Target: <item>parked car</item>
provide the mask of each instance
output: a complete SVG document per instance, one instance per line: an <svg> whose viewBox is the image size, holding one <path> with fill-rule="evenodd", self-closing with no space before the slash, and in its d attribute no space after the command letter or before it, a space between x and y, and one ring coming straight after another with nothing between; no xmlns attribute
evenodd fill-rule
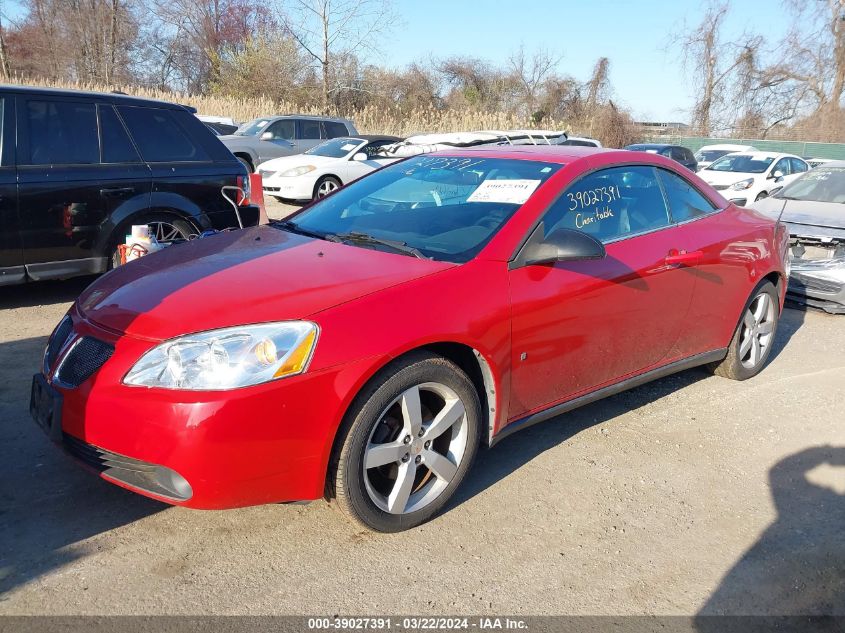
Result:
<svg viewBox="0 0 845 633"><path fill-rule="evenodd" d="M809 158L805 160L810 168L813 169L817 167L828 163L833 162L833 159L821 158Z"/></svg>
<svg viewBox="0 0 845 633"><path fill-rule="evenodd" d="M798 302L820 308L830 313L845 314L845 161L830 161L800 176L771 197L754 203L751 207L788 226L792 259L788 290L788 297Z"/></svg>
<svg viewBox="0 0 845 633"><path fill-rule="evenodd" d="M145 266L126 265L98 280L81 295L49 339L42 372L33 377L32 415L54 440L109 481L168 503L197 508L222 508L327 497L365 526L382 531L404 530L428 520L450 500L466 474L481 443L491 445L514 432L601 398L693 366L707 365L721 376L744 381L760 372L771 353L783 298L787 240L783 225L729 203L693 173L658 155L577 147L463 148L408 158L365 176L280 222L177 245L145 258Z"/></svg>
<svg viewBox="0 0 845 633"><path fill-rule="evenodd" d="M239 127L231 117L227 117L210 115L204 115L196 114L197 118L203 122L208 128L218 136L233 134Z"/></svg>
<svg viewBox="0 0 845 633"><path fill-rule="evenodd" d="M341 137L326 141L302 154L268 160L258 170L262 177L264 193L279 200L310 200L330 194L345 184L395 160L378 155L378 149L402 140L397 137L360 135L353 137Z"/></svg>
<svg viewBox="0 0 845 633"><path fill-rule="evenodd" d="M357 131L351 121L344 119L297 115L286 115L259 118L244 124L231 135L221 137L221 141L250 171L254 171L260 164L270 159L302 153L320 144L323 140L357 135Z"/></svg>
<svg viewBox="0 0 845 633"><path fill-rule="evenodd" d="M698 164L698 170L706 168L716 160L728 154L738 152L753 152L757 151L755 147L750 145L728 144L715 144L703 146L697 151L694 156Z"/></svg>
<svg viewBox="0 0 845 633"><path fill-rule="evenodd" d="M651 143L649 144L636 144L625 147L626 150L634 151L638 151L661 155L670 158L674 160L693 172L697 171L697 162L692 152L687 148L681 146L664 144L657 144Z"/></svg>
<svg viewBox="0 0 845 633"><path fill-rule="evenodd" d="M586 137L565 136L553 144L568 146L580 146L601 148L602 144L598 140Z"/></svg>
<svg viewBox="0 0 845 633"><path fill-rule="evenodd" d="M186 106L114 94L5 86L0 87L0 262L0 285L105 272L117 259L117 245L123 242L131 224L150 224L158 240L167 242L206 230L239 226L234 209L220 191L225 185L248 189L249 181L243 167ZM247 226L258 223L259 207L243 206L240 213Z"/></svg>
<svg viewBox="0 0 845 633"><path fill-rule="evenodd" d="M810 168L804 160L794 155L762 152L752 153L731 153L717 160L698 174L717 190L725 192L725 196L738 205L743 206L766 197L795 179Z"/></svg>

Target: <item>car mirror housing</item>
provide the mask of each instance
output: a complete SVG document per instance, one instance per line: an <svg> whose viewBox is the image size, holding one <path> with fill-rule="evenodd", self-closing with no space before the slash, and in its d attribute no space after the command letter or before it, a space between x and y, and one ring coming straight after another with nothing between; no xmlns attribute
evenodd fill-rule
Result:
<svg viewBox="0 0 845 633"><path fill-rule="evenodd" d="M353 155L352 159L353 161L362 162L366 161L368 158L367 154L364 152L357 152L357 153Z"/></svg>
<svg viewBox="0 0 845 633"><path fill-rule="evenodd" d="M260 140L272 140L274 135L270 132L265 132L260 135Z"/></svg>
<svg viewBox="0 0 845 633"><path fill-rule="evenodd" d="M784 175L782 171L778 170L775 170L769 177L776 180L782 178Z"/></svg>
<svg viewBox="0 0 845 633"><path fill-rule="evenodd" d="M541 222L523 246L513 263L513 267L550 264L558 262L603 259L606 255L605 247L600 241L585 233L573 229L561 228L556 229L544 238L544 227Z"/></svg>

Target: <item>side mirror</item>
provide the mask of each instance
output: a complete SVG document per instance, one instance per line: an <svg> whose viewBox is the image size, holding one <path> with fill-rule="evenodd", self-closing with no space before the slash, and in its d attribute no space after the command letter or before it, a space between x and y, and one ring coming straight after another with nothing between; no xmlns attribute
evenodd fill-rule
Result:
<svg viewBox="0 0 845 633"><path fill-rule="evenodd" d="M770 178L777 180L783 177L784 175L782 171L778 170L776 170L771 174Z"/></svg>
<svg viewBox="0 0 845 633"><path fill-rule="evenodd" d="M593 237L585 233L576 230L563 228L556 229L547 237L543 238L544 228L542 222L534 231L517 256L512 267L548 264L559 262L600 259L605 257L606 253L604 245Z"/></svg>
<svg viewBox="0 0 845 633"><path fill-rule="evenodd" d="M260 135L260 140L272 140L274 135L270 132L265 132Z"/></svg>
<svg viewBox="0 0 845 633"><path fill-rule="evenodd" d="M366 153L362 152L357 152L359 153L354 154L352 158L353 161L363 162L367 160L368 160L368 156Z"/></svg>

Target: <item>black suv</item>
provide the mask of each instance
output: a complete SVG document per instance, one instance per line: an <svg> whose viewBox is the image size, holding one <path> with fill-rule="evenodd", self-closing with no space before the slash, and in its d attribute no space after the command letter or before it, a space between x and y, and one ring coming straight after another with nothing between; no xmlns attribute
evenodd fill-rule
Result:
<svg viewBox="0 0 845 633"><path fill-rule="evenodd" d="M151 224L159 241L168 241L205 231L239 226L234 207L222 196L221 187L236 186L248 190L248 176L243 166L186 106L119 95L8 86L0 86L0 285L103 272L113 265L117 245L123 242L132 224ZM238 207L244 226L258 224L259 207L246 205Z"/></svg>
<svg viewBox="0 0 845 633"><path fill-rule="evenodd" d="M692 151L685 147L676 145L653 143L641 143L627 146L623 149L635 151L643 151L651 153L656 153L674 160L678 162L693 172L697 171L697 161Z"/></svg>

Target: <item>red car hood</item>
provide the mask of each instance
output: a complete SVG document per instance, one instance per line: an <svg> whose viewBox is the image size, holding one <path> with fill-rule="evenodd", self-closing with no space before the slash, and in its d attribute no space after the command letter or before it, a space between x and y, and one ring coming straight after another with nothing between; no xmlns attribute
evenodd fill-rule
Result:
<svg viewBox="0 0 845 633"><path fill-rule="evenodd" d="M301 318L376 291L450 268L455 265L303 237L267 225L217 235L185 244L175 245L120 267L96 281L78 299L77 308L83 317L110 330L152 340L163 340L187 333L242 324Z"/></svg>

